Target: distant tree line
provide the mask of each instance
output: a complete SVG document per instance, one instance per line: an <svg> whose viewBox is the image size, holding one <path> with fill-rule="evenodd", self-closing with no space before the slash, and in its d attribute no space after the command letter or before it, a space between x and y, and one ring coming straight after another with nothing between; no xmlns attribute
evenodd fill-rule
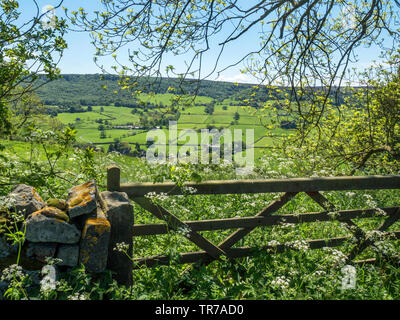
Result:
<svg viewBox="0 0 400 320"><path fill-rule="evenodd" d="M136 108L138 104L131 92L125 90L121 90L119 83L119 77L115 75L87 74L63 74L61 79L58 79L38 88L37 93L45 105L62 105L71 104L83 106L104 105L112 105ZM194 92L199 96L207 96L215 99L215 103L219 103L228 98L237 101L237 103L231 102L232 106L238 104L243 105L243 101L249 100L248 104L258 107L260 103L278 98L283 98L285 93L290 92L290 88L273 88L260 85L255 86L248 84L236 84L228 82L202 80L198 89ZM156 85L150 86L143 93L171 93L169 89L177 85L178 80L162 78ZM193 93L197 86L189 81L186 89L185 87L185 93ZM343 100L342 96L337 97L333 89L332 94L336 99L340 99L339 103ZM45 82L45 78L39 75L38 83Z"/></svg>

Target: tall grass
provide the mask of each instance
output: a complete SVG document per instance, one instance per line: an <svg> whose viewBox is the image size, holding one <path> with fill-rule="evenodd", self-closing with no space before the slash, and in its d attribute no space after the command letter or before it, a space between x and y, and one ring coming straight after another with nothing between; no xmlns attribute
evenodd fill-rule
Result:
<svg viewBox="0 0 400 320"><path fill-rule="evenodd" d="M277 255L272 252L259 252L253 256L230 261L226 258L188 270L188 266L177 263L179 252L198 251L197 247L178 232L172 232L166 235L135 237L133 258L155 255L170 255L171 264L151 268L141 267L133 271L133 286L129 288L115 284L108 271L96 276L87 274L81 265L62 275L55 290L44 293L34 286L25 294L43 299L251 299L400 299L400 270L394 261L381 260L377 263L356 265L356 288L343 290L343 258L355 244L351 242L336 248L311 250L305 243L305 239L320 239L341 236L351 236L349 230L339 221L296 224L283 223L275 226L257 228L239 242L237 246L263 246L291 242L293 248ZM214 166L177 166L171 172L171 166L165 165L150 166L143 159L131 158L116 154L96 153L91 164L100 190L105 190L107 165L116 164L121 168L121 182L178 180L195 172L204 180L248 178L274 178L306 176L344 175L348 168L332 170L315 171L311 163L304 160L290 160L277 153L270 153L268 158L258 159L254 173L250 176L237 176L234 165ZM163 206L182 220L197 220L236 217L251 217L276 198L279 194L205 195L166 196L162 194L149 195L153 201ZM40 193L44 199L54 196L65 198L69 188L90 178L90 174L82 169L85 163L82 151L72 149L58 163L59 174L46 184L37 186ZM33 156L27 144L9 142L4 154L7 158L8 176L2 177L4 184L0 190L4 197L12 187L4 182L15 182L10 177L22 177L22 182L30 182L29 178L35 168L46 165L46 157L38 150ZM324 192L325 196L340 210L398 205L399 190L351 191L343 192ZM305 194L300 194L277 212L284 214L324 211ZM378 242L360 255L357 259L380 257L384 254L395 254L399 252L399 241L384 240ZM134 204L135 223L160 223L157 219L148 212ZM200 233L216 245L230 234L233 230ZM353 220L366 231L374 230L383 218ZM388 231L398 229L400 223L396 223Z"/></svg>

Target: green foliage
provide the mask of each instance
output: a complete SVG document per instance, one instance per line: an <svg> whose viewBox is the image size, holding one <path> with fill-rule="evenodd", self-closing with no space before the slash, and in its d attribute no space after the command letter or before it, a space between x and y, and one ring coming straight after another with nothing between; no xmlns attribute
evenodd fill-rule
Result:
<svg viewBox="0 0 400 320"><path fill-rule="evenodd" d="M1 278L2 281L8 281L9 285L4 293L4 297L11 300L21 300L22 298L29 299L28 293L25 288L31 284L31 279L23 270L18 264L13 264L3 270Z"/></svg>
<svg viewBox="0 0 400 320"><path fill-rule="evenodd" d="M189 116L189 110L200 108L213 118L200 113L201 126L213 127L231 122L253 121L235 109L235 113L222 106L225 97L232 103L249 106L252 112L265 111L269 117L261 124L270 129L290 121L298 127L297 135L291 133L282 143L285 153L268 153L266 158L258 160L253 173L245 178L274 178L340 175L360 169L370 172L398 174L400 138L399 125L400 79L395 55L392 59L397 72L377 69L377 77L368 80L369 88L350 89L342 95L332 91L333 79L342 80L352 48L362 41L377 41L380 32L390 27L383 24L392 16L392 9L386 1L374 1L370 8L365 1L354 13L358 23L351 31L341 28L343 13L332 14L350 3L342 1L308 2L283 1L274 3L262 1L248 9L248 17L263 9L265 18L274 13L269 38L262 38L261 64L253 63L247 71L254 71L265 80L277 78L272 70L279 71L279 79L292 83L292 88L273 86L242 86L224 83L185 81L186 74L176 74L174 66L167 66L167 73L177 75L174 79L160 79L157 73L149 77L127 77L128 68L124 67L118 76L104 75L98 83L98 75L64 75L63 79L44 87L39 94L46 104L57 105L50 114L67 111L78 128L83 113L98 117L99 124L104 122L103 135L117 115L110 115L106 108L91 105L114 104L114 108L133 108L146 126L165 125L164 120L181 118L177 106ZM165 235L134 238L134 257L164 255L171 259L168 265L134 269L132 288L118 287L108 271L96 276L87 274L81 265L64 274L52 290L40 290L31 287L32 281L18 265L25 231L17 225L4 227L8 239L19 246L17 264L2 271L1 279L9 283L3 297L10 299L34 298L45 299L399 299L399 269L379 259L376 266L356 266L357 289L341 289L341 267L345 262L345 255L352 247L351 243L333 249L311 250L304 239L348 236L349 232L342 222L333 220L319 223L293 225L285 223L257 228L239 242L238 246L259 247L254 257L230 261L225 258L189 271L179 263L179 253L199 250L196 245L185 238L188 230L176 230ZM59 75L51 53L60 53L67 46L62 38L66 24L60 19L54 28L44 28L36 18L26 30L18 25L18 1L0 0L1 70L0 75L0 135L26 141L5 141L0 156L0 193L5 196L16 183L24 183L34 186L44 198L64 196L69 187L94 178L101 189L105 189L105 167L116 163L123 171L122 181L171 181L185 193L181 196L149 193L146 197L185 221L252 216L277 199L275 194L196 195L196 190L184 186L185 181L195 181L240 178L234 164L214 165L196 165L188 163L150 165L142 159L128 158L113 152L107 155L88 147L81 149L74 147L77 130L54 123L52 128L36 128L34 115L39 114L40 102L34 95L27 94L33 87ZM136 16L129 2L108 0L101 2L109 11L93 13L96 19L88 21L84 8L70 13L70 20L90 30L97 48L96 60L108 52L116 59L115 48L136 39L142 44L141 51L133 52L130 61L149 61L150 65L133 65L140 75L151 72L166 51L178 56L198 40L202 43L220 31L227 21L240 21L224 44L241 37L257 23L264 25L263 19L248 22L235 11L236 19L218 20L239 7L236 2L222 1L176 2L161 8L161 2L150 1L153 7ZM336 207L342 209L396 206L399 190L378 190L371 192L337 192L325 194ZM358 258L383 257L398 252L400 243L378 235L377 241ZM294 214L322 210L305 195L301 194L281 209L280 214ZM135 204L135 223L156 223L157 219ZM202 232L212 243L219 243L232 233L226 230ZM371 234L383 218L378 217L355 222ZM32 60L41 62L46 75L31 74L27 65ZM117 138L109 151L131 151L129 144ZM287 246L286 252L274 255L275 245ZM182 93L207 94L201 101ZM330 59L330 54L336 51L344 53L339 60ZM309 82L319 78L324 86L316 87ZM152 9L158 7L166 11L164 17ZM117 35L122 35L120 43L109 42ZM196 48L193 62L204 52ZM107 91L98 91L102 86L116 94L112 98ZM127 255L126 246L120 245L118 249ZM238 102L232 101L235 95L243 98ZM128 6L123 11L118 3ZM97 123L94 132L99 135Z"/></svg>
<svg viewBox="0 0 400 320"><path fill-rule="evenodd" d="M144 88L140 94L135 94L127 90L119 90L119 77L114 75L86 74L62 74L60 78L41 86L36 90L45 105L65 106L74 105L90 106L97 105L112 105L133 108L145 107L149 101L154 105L171 105L171 99L176 95L170 92L168 88L177 84L177 79L162 78L156 87L148 86ZM252 86L245 84L234 85L233 83L226 82L208 81L204 80L200 84L195 102L200 103L207 97L218 99L230 98L240 95L242 91ZM46 81L45 77L39 75L37 82L38 86L42 84ZM143 81L143 86L145 86L145 78ZM158 94L158 98L153 96ZM106 89L102 88L106 85Z"/></svg>
<svg viewBox="0 0 400 320"><path fill-rule="evenodd" d="M364 75L365 86L361 88L350 88L348 95L340 106L336 106L331 101L327 104L319 125L315 128L305 130L298 130L296 134L289 135L285 144L289 155L295 157L323 157L324 162L315 165L334 168L346 163L351 164L352 168L347 173L352 175L359 170L372 173L384 174L399 169L400 151L400 93L399 56L394 54L388 62L389 68L385 66L376 66Z"/></svg>
<svg viewBox="0 0 400 320"><path fill-rule="evenodd" d="M169 265L135 269L133 273L133 286L129 288L117 285L111 278L109 271L97 276L87 274L81 265L62 275L53 291L43 292L31 285L30 277L16 274L14 283L10 283L7 299L20 299L24 297L44 299L137 299L376 299L399 299L399 270L388 263L382 262L374 266L357 266L357 289L341 290L342 275L339 268L332 267L352 246L343 246L330 250L311 250L302 242L307 238L322 239L320 238L347 236L349 231L340 223L327 221L319 223L292 225L287 224L258 228L239 242L239 246L262 246L289 242L297 245L281 254L270 255L264 249L253 257L237 259L233 264L226 258L187 272L188 265L179 265L179 252L198 251L196 246L184 238L185 230L179 230L166 235L135 237L133 258L162 254L171 257ZM71 149L65 162L58 160L56 174L50 185L41 186L38 191L45 198L49 196L49 190L56 189L57 196L63 197L70 186L92 177L90 170L84 174L85 166L92 165L99 173L110 164L117 164L121 169L123 182L148 181L173 181L180 187L186 181L195 180L236 179L234 166L190 165L181 164L149 166L144 160L116 154L107 155L87 150ZM276 198L276 194L210 195L196 195L196 190L185 190L185 196L167 196L163 194L147 195L152 201L163 206L184 221L236 217L250 217L261 210ZM279 153L271 153L256 166L254 175L246 178L281 178L295 176L304 176L307 171L311 175L341 175L343 171L313 171L313 165L302 159L291 160ZM399 191L394 190L339 192L325 193L326 197L336 206L341 209L395 206ZM299 195L279 211L283 214L293 214L297 212L315 212L321 210L307 195ZM160 222L141 207L134 205L135 224ZM385 239L384 244L363 254L358 258L369 258L391 246L393 250L398 250L399 242ZM203 232L204 236L214 243L219 243L233 231L226 230L214 232ZM354 221L365 230L373 230L379 221L374 218ZM38 144L35 150L42 155L41 161L38 153L38 166L47 167L46 155L42 146ZM17 175L29 168L27 162L13 164L18 169L11 172ZM104 190L105 176L101 175L96 178L100 188ZM13 280L12 272L6 274Z"/></svg>
<svg viewBox="0 0 400 320"><path fill-rule="evenodd" d="M53 26L50 28L45 27L40 20L43 15L38 15L27 21L21 21L20 17L19 2L15 0L10 1L6 0L0 0L0 62L1 66L0 77L0 135L8 134L11 131L10 108L9 104L17 99L22 95L32 91L36 87L34 83L37 78L39 73L44 73L45 80L52 80L58 77L59 71L56 66L57 56L62 54L63 51L67 46L63 38L64 31L66 27L65 20L59 19L55 19Z"/></svg>
<svg viewBox="0 0 400 320"><path fill-rule="evenodd" d="M90 179L98 180L99 174L96 169L94 165L94 158L95 152L93 148L89 147L87 147L87 148L82 151L84 152L79 153L78 157L81 164L80 166L83 174L89 178Z"/></svg>
<svg viewBox="0 0 400 320"><path fill-rule="evenodd" d="M400 6L398 1L305 1L258 1L252 3L229 0L221 1L178 1L171 3L160 1L133 1L111 0L102 2L99 10L88 12L83 7L72 11L65 9L66 15L74 26L91 33L95 49L94 60L104 73L108 72L100 61L106 56L110 56L116 61L110 68L120 76L119 84L122 90L130 89L134 93L145 91L149 83L157 87L163 84L161 78L162 73L177 80L167 90L177 95L177 101L183 93L198 95L201 87L199 80L206 79L215 74L219 76L230 67L242 66L241 73L251 76L261 85L261 90L248 90L241 100L247 100L251 106L255 102L266 101L266 97L274 96L275 100L287 99L299 109L297 115L306 126L317 126L329 103L334 97L336 106L342 102L338 94L341 86L346 80L352 63L357 61L355 52L361 47L375 46L387 52L392 52L399 42L398 17L396 7ZM162 62L171 56L181 56L185 66L168 65L161 71ZM245 50L235 50L250 35L257 34L260 41L251 41ZM234 61L226 66L219 62L228 53ZM125 48L130 58L124 61L119 58ZM385 39L391 39L394 44L389 48L383 44ZM206 62L212 72L202 72ZM214 50L218 53L212 58L205 56ZM311 108L304 107L304 101L310 102ZM128 50L133 43L137 50ZM281 90L287 86L290 90Z"/></svg>
<svg viewBox="0 0 400 320"><path fill-rule="evenodd" d="M43 130L31 128L30 134L26 136L28 143L23 143L23 147L20 149L13 150L12 144L5 142L6 148L4 153L4 157L0 162L0 169L2 174L0 180L0 185L8 187L0 191L3 193L9 192L11 186L21 183L24 183L35 187L39 190L44 190L48 196L56 198L63 195L69 187L90 179L102 180L105 174L99 167L100 164L95 161L95 152L93 148L89 147L82 149L74 148L76 130L67 127L60 131Z"/></svg>

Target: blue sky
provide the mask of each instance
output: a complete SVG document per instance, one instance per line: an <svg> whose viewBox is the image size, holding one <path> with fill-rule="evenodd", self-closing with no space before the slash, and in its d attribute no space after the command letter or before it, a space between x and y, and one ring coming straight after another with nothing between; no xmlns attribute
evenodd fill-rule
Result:
<svg viewBox="0 0 400 320"><path fill-rule="evenodd" d="M69 32L65 38L68 44L68 49L66 49L59 65L62 73L99 73L102 71L93 63L94 48L90 42L90 38L87 33L79 32ZM257 49L259 41L256 31L247 34L242 42L236 43L234 47L228 48L225 53L221 58L221 68L230 64L245 54L251 49ZM222 80L226 81L256 83L255 79L247 75L243 75L240 71L243 65L231 68L222 74L217 79L217 73L208 79L213 80ZM89 12L101 8L98 0L64 0L63 5L69 9L69 11L77 9L82 6ZM357 51L359 61L356 66L360 68L368 66L372 60L378 58L379 51L375 48L363 48ZM31 0L21 0L20 5L24 17L33 14L32 10L36 10ZM53 0L36 0L41 9L47 5L57 5L59 1ZM172 64L177 66L182 65L182 57L170 57L166 64ZM213 61L218 52L214 50L209 52L204 60ZM114 60L110 57L101 60L105 66L111 66ZM56 15L60 16L64 16L63 9L56 9ZM203 66L206 73L212 67L211 64ZM124 54L120 55L123 59Z"/></svg>

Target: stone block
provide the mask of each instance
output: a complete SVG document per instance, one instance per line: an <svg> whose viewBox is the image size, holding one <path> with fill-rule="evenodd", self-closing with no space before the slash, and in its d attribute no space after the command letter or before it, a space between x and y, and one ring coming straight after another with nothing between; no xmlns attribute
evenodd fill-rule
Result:
<svg viewBox="0 0 400 320"><path fill-rule="evenodd" d="M63 211L66 211L68 209L66 200L61 199L51 198L46 201L47 206L51 207L55 207Z"/></svg>
<svg viewBox="0 0 400 320"><path fill-rule="evenodd" d="M11 204L7 209L9 210L23 213L25 217L36 211L41 209L45 206L45 202L43 200L37 192L35 188L24 184L18 184L7 197L14 199L10 201L14 204Z"/></svg>
<svg viewBox="0 0 400 320"><path fill-rule="evenodd" d="M115 192L105 191L100 194L100 197L104 201L106 208L106 215L111 225L111 230L107 268L115 272L115 279L121 284L128 285L132 285L132 273L133 265L132 260L123 253L115 250L114 249L118 243L124 243L129 245L128 250L128 254L132 257L133 233L134 215L132 206L126 193L114 191Z"/></svg>
<svg viewBox="0 0 400 320"><path fill-rule="evenodd" d="M12 253L12 249L10 245L7 241L5 236L0 236L0 259L6 258L7 257Z"/></svg>
<svg viewBox="0 0 400 320"><path fill-rule="evenodd" d="M51 207L47 206L44 208L33 213L32 214L32 215L36 215L40 214L50 218L54 218L67 222L69 222L69 217L66 212L59 209L55 207Z"/></svg>
<svg viewBox="0 0 400 320"><path fill-rule="evenodd" d="M81 185L75 186L70 189L68 195L67 199L68 213L70 218L74 218L85 214L89 214L97 209L97 205L96 194L97 194L95 181L90 181Z"/></svg>
<svg viewBox="0 0 400 320"><path fill-rule="evenodd" d="M45 264L47 256L48 257L54 257L57 249L57 244L55 243L37 243L29 242L27 246L27 249L26 254L28 258L34 259L39 261Z"/></svg>
<svg viewBox="0 0 400 320"><path fill-rule="evenodd" d="M74 267L78 265L79 253L79 244L73 245L61 244L63 245L59 245L56 258L60 259L63 261L59 263L56 265L63 266Z"/></svg>
<svg viewBox="0 0 400 320"><path fill-rule="evenodd" d="M87 271L96 273L104 271L106 269L111 226L109 222L100 208L97 208L97 218L88 218L83 229L80 244L79 263L84 265Z"/></svg>
<svg viewBox="0 0 400 320"><path fill-rule="evenodd" d="M36 214L34 213L29 216L25 223L26 223L26 240L33 242L51 242L69 244L73 244L78 242L80 238L81 232L77 228L77 227L62 220L57 218L52 217L48 217L40 213Z"/></svg>

